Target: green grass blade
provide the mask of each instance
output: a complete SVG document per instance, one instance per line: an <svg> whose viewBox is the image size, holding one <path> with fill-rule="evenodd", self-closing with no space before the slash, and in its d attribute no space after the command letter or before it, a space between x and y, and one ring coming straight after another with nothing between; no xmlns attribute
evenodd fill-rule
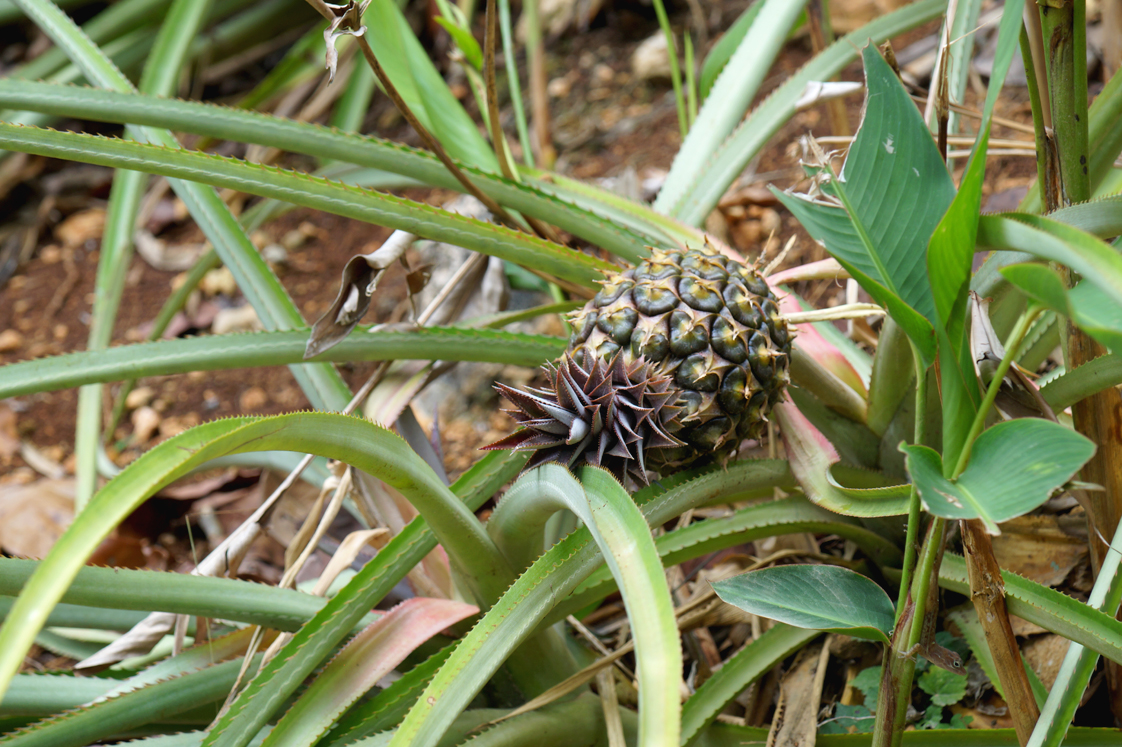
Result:
<svg viewBox="0 0 1122 747"><path fill-rule="evenodd" d="M41 717L77 707L102 696L113 688L116 683L111 679L91 677L78 677L70 673L56 672L19 673L14 678L12 687L0 703L0 716L26 716Z"/></svg>
<svg viewBox="0 0 1122 747"><path fill-rule="evenodd" d="M95 496L89 510L76 519L29 580L0 632L0 693L5 692L26 651L54 605L60 599L90 553L109 532L151 494L211 458L233 453L279 449L324 455L351 464L397 488L433 525L453 560L474 582L473 591L485 598L497 598L509 582L509 570L473 514L452 493L404 441L387 430L358 418L322 413L300 413L272 418L234 418L201 425L165 442L143 455Z"/></svg>
<svg viewBox="0 0 1122 747"><path fill-rule="evenodd" d="M746 8L736 20L713 45L703 63L699 80L700 96L702 100L707 98L718 76L724 69L740 44L763 6L762 2L754 1Z"/></svg>
<svg viewBox="0 0 1122 747"><path fill-rule="evenodd" d="M320 671L308 688L278 722L265 742L266 747L309 747L316 744L338 718L381 679L392 672L416 648L443 630L479 612L476 606L450 600L413 597L398 604L357 635Z"/></svg>
<svg viewBox="0 0 1122 747"><path fill-rule="evenodd" d="M1057 591L1009 572L1003 572L1009 613L1027 620L1084 646L1114 661L1122 663L1122 622L1102 612ZM969 584L964 560L961 556L947 552L940 570L940 585L944 588L964 594L969 594Z"/></svg>
<svg viewBox="0 0 1122 747"><path fill-rule="evenodd" d="M725 549L764 538L804 532L819 534L834 534L852 541L879 564L899 564L902 559L901 551L889 541L862 527L858 521L837 515L814 505L802 496L793 496L777 501L770 501L740 509L731 516L698 521L684 528L668 532L656 540L656 547L664 566L669 567ZM604 598L615 591L615 582L606 568L600 567L550 614L549 620L563 617Z"/></svg>
<svg viewBox="0 0 1122 747"><path fill-rule="evenodd" d="M396 173L437 187L463 190L458 181L430 153L376 138L256 113L195 102L147 97L141 95L3 79L0 83L0 105L63 116L88 118L100 121L143 124L230 140L259 144L329 160L340 161ZM549 190L521 184L475 167L460 165L482 191L503 204L528 215L545 220L633 262L657 236L649 226L638 233L575 205L565 195L555 196Z"/></svg>
<svg viewBox="0 0 1122 747"><path fill-rule="evenodd" d="M82 567L60 599L67 604L128 610L159 611L240 622L288 632L295 631L328 604L326 599L301 592L231 579L181 574L110 568ZM3 557L0 561L0 594L16 596L40 565L39 561Z"/></svg>
<svg viewBox="0 0 1122 747"><path fill-rule="evenodd" d="M248 745L271 717L342 640L367 611L376 604L419 562L436 547L436 540L421 517L417 517L368 563L351 580L308 624L302 627L239 695L206 736L207 744ZM514 477L528 459L528 455L492 452L479 461L452 486L453 492L462 499L468 510L476 510L500 488Z"/></svg>
<svg viewBox="0 0 1122 747"><path fill-rule="evenodd" d="M115 173L108 206L95 283L95 294L87 346L88 351L103 351L109 345L133 250L133 236L140 204L149 176L142 172L122 170ZM174 95L193 39L201 28L210 9L211 0L174 0L161 27L141 77L140 91L160 98ZM96 462L101 430L103 390L100 384L82 387L79 393L75 443L76 466L75 511L82 511L97 488Z"/></svg>
<svg viewBox="0 0 1122 747"><path fill-rule="evenodd" d="M303 319L282 286L249 240L215 190L193 182L172 179L171 184L234 275L240 288L257 312L259 318L267 329L284 329L304 326ZM127 93L135 92L133 86L72 21L48 0L15 0L21 9L72 58L88 79L104 87ZM350 398L349 389L335 370L326 364L292 368L293 374L313 405L322 408L341 409ZM179 143L170 131L153 128L139 128L138 134L169 149L180 149Z"/></svg>
<svg viewBox="0 0 1122 747"><path fill-rule="evenodd" d="M399 724L437 670L449 657L455 646L451 644L411 669L390 685L372 698L352 707L320 741L325 747L342 747L364 737L388 730Z"/></svg>
<svg viewBox="0 0 1122 747"><path fill-rule="evenodd" d="M500 30L502 38L504 64L507 75L509 91L514 112L516 126L525 164L533 168L534 162L522 95L517 62L514 46L514 34L512 29L510 9L510 0L498 0Z"/></svg>
<svg viewBox="0 0 1122 747"><path fill-rule="evenodd" d="M574 532L546 552L523 574L460 643L444 667L438 672L394 738L420 747L433 744L514 649L544 622L554 607L603 562L586 527ZM747 461L730 464L727 470L716 469L694 476L662 481L664 487L641 491L635 497L649 525L660 525L690 508L710 503L741 500L745 494L760 488L789 484L790 475L784 462L772 461ZM416 741L414 736L423 731L425 740ZM432 709L432 702L440 702L441 708Z"/></svg>
<svg viewBox="0 0 1122 747"><path fill-rule="evenodd" d="M830 79L858 57L860 48L870 41L878 43L939 16L945 8L947 0L920 0L878 18L863 27L840 39L813 59L787 80L750 114L705 162L692 181L680 189L681 198L666 206L666 212L689 225L700 226L730 185L752 159L796 112L796 103L809 82Z"/></svg>
<svg viewBox="0 0 1122 747"><path fill-rule="evenodd" d="M213 666L168 680L69 712L6 736L3 743L12 747L84 747L115 734L142 726L151 721L181 714L207 704L213 704L213 712L217 713L222 700L236 681L242 662L238 659Z"/></svg>
<svg viewBox="0 0 1122 747"><path fill-rule="evenodd" d="M147 376L295 363L302 361L309 330L250 333L166 340L115 347L98 353L80 352L11 364L0 370L0 399L35 392L68 388L96 382L108 382ZM336 346L317 357L317 361L433 360L493 362L534 367L561 354L568 342L563 338L529 335L500 331L434 327L405 332L357 330Z"/></svg>
<svg viewBox="0 0 1122 747"><path fill-rule="evenodd" d="M396 196L357 188L296 172L290 172L207 154L77 134L25 128L0 123L0 147L116 167L134 168L178 179L196 179L218 187L227 187L402 230L437 241L443 241L528 266L582 285L592 286L613 265L546 240ZM244 233L224 205L220 214L209 214L213 225L219 225L227 236ZM255 249L251 257L231 257L244 263L240 273L250 275L248 264L259 264L270 272ZM293 315L298 314L272 273L254 276L262 283L275 283ZM205 209L204 202L196 202L192 191L184 198L189 208ZM274 320L281 310L278 297L269 296ZM287 327L304 326L301 318L287 323ZM265 298L262 284L257 298ZM237 278L240 271L230 268Z"/></svg>
<svg viewBox="0 0 1122 747"><path fill-rule="evenodd" d="M675 214L675 206L685 198L688 189L695 183L713 155L741 121L803 8L806 0L763 0L761 9L722 73L718 77L697 118L677 154L661 191L654 204L655 210ZM673 73L677 74L674 46L669 44ZM676 96L680 97L680 83L676 87ZM685 112L681 111L680 120L684 122Z"/></svg>
<svg viewBox="0 0 1122 747"><path fill-rule="evenodd" d="M801 629L777 622L760 637L750 642L735 654L724 661L722 665L685 703L682 710L682 745L693 744L695 739L716 717L720 711L749 686L793 652L820 635L821 631Z"/></svg>

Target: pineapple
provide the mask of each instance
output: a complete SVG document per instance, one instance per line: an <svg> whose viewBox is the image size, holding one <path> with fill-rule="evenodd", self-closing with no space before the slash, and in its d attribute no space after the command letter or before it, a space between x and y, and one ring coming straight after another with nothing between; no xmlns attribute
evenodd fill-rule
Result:
<svg viewBox="0 0 1122 747"><path fill-rule="evenodd" d="M683 251L654 250L633 269L608 275L594 299L572 316L573 332L567 353L546 371L549 387L521 392L501 384L496 387L517 409L511 412L523 428L488 448L538 449L528 466L555 460L571 467L581 460L603 466L621 477L626 472L646 484L649 471L666 472L729 457L743 439L761 437L769 410L782 398L787 384L791 334L769 287L758 272L708 247Z"/></svg>

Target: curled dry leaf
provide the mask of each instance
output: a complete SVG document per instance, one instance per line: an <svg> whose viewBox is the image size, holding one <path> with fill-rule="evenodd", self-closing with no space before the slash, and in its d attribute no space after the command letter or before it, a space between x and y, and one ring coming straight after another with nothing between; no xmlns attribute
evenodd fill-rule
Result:
<svg viewBox="0 0 1122 747"><path fill-rule="evenodd" d="M326 351L346 338L365 314L369 307L371 297L384 270L400 259L415 239L415 235L402 231L396 231L377 250L368 254L352 257L344 267L339 292L335 300L322 316L316 321L306 347L304 358L312 358Z"/></svg>

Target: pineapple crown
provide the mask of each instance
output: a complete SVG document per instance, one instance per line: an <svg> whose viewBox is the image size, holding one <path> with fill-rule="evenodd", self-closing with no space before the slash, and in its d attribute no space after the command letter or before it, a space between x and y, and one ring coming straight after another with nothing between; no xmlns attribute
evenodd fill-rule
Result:
<svg viewBox="0 0 1122 747"><path fill-rule="evenodd" d="M566 352L556 366L546 365L548 388L520 391L500 383L495 386L517 409L508 411L523 428L484 449L537 450L527 469L548 462L558 462L570 468L582 459L593 465L602 466L617 475L630 474L644 484L648 483L646 460L648 450L682 447L683 442L671 435L666 427L681 409L674 402L678 395L669 377L655 374L649 365L641 361L627 365L618 352L608 360L586 356L583 367Z"/></svg>

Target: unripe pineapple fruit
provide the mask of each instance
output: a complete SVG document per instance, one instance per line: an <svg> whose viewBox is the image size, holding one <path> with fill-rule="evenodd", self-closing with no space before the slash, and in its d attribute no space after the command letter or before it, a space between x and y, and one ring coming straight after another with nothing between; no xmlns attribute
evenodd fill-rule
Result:
<svg viewBox="0 0 1122 747"><path fill-rule="evenodd" d="M529 466L555 460L571 467L583 460L647 482L647 471L667 472L705 461L727 459L743 439L761 436L770 410L782 397L787 386L791 335L769 286L757 271L708 248L679 251L656 250L632 269L608 275L594 299L572 315L573 332L567 352L558 364L547 368L549 387L522 392L499 384L498 388L518 409L512 412L523 429L487 448L538 449Z"/></svg>

